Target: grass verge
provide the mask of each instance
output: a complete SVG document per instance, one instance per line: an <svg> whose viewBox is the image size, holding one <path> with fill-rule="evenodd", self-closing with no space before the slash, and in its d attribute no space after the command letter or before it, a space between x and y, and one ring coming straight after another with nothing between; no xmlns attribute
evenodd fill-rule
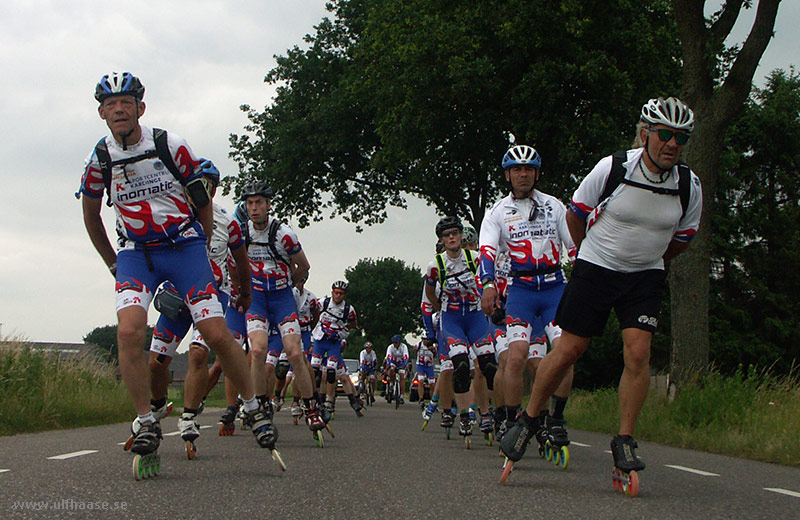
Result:
<svg viewBox="0 0 800 520"><path fill-rule="evenodd" d="M135 414L126 389L117 377L113 367L96 356L80 355L68 360L60 360L57 355L35 351L19 340L0 347L0 435L11 435L21 433L89 426L130 420Z"/></svg>
<svg viewBox="0 0 800 520"><path fill-rule="evenodd" d="M687 387L670 403L666 397L650 393L639 418L636 434L637 439L791 466L800 466L800 444L796 441L800 430L800 378L795 370L788 376L778 377L751 368L746 374L743 370L732 376L723 376L714 370ZM590 392L575 390L566 411L566 418L572 428L616 434L619 420L618 394L615 388Z"/></svg>

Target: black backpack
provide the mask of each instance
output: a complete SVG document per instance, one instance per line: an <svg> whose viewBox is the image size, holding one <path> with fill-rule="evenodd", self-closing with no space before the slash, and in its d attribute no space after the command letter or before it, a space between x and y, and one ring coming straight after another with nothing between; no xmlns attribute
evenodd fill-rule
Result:
<svg viewBox="0 0 800 520"><path fill-rule="evenodd" d="M348 321L349 314L351 307L349 303L345 301L342 317L328 310L330 304L331 298L327 296L323 301L322 312L326 312L341 321L346 325Z"/></svg>
<svg viewBox="0 0 800 520"><path fill-rule="evenodd" d="M123 166L151 158L158 157L178 181L185 187L186 180L181 176L180 171L175 163L168 146L168 135L166 130L157 128L153 128L153 136L155 144L155 149L136 156L115 161L112 161L108 149L105 137L99 140L95 147L95 154L98 160L102 174L104 184L107 194L107 205L112 206L110 189L111 183L112 170L114 166Z"/></svg>
<svg viewBox="0 0 800 520"><path fill-rule="evenodd" d="M679 196L682 208L682 219L685 215L689 204L690 197L691 177L690 167L682 162L678 162L678 189L665 188L636 182L625 178L626 170L622 164L627 161L627 151L618 151L612 155L612 167L605 186L600 198L600 202L605 201L621 183L648 190L658 194L673 195Z"/></svg>
<svg viewBox="0 0 800 520"><path fill-rule="evenodd" d="M282 222L280 220L273 218L269 226L267 243L261 242L253 241L249 232L249 222L245 222L242 227L246 246L253 244L263 246L267 246L270 250L273 256L276 261L280 260L289 266L290 259L288 254L282 249L279 250L275 245L277 237L277 232Z"/></svg>

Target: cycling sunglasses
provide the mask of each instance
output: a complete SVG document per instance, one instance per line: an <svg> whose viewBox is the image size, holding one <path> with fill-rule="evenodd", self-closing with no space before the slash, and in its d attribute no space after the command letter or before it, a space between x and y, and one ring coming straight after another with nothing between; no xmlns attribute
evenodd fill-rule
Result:
<svg viewBox="0 0 800 520"><path fill-rule="evenodd" d="M668 129L660 129L650 128L651 133L653 131L657 132L660 140L665 143L671 140L674 135L677 144L681 146L685 145L688 141L690 137L689 133L675 131Z"/></svg>

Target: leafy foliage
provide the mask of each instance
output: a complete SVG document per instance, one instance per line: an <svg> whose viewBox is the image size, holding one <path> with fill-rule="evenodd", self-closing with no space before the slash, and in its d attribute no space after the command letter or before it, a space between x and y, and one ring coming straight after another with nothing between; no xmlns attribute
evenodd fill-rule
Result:
<svg viewBox="0 0 800 520"><path fill-rule="evenodd" d="M391 337L395 334L403 335L420 331L420 300L423 281L421 271L416 267L407 265L401 260L393 258L362 259L353 267L349 268L344 272L349 284L347 299L357 310L360 328L350 335L345 357L357 357L365 341L371 341L379 355L383 355Z"/></svg>
<svg viewBox="0 0 800 520"><path fill-rule="evenodd" d="M514 132L519 143L534 144L544 156L543 189L565 198L583 172L602 156L627 144L641 102L656 94L674 92L679 71L678 46L668 2L661 0L608 2L600 1L497 0L467 3L448 0L340 0L328 4L334 19L324 19L307 39L309 49L292 48L265 77L267 82L280 85L276 99L262 113L245 106L250 122L244 135L231 136L232 157L238 162L242 177L225 185L228 191L253 176L267 178L278 192L274 205L279 214L298 217L301 227L323 218L323 211L355 223L375 224L386 219L386 205L404 207L407 194L422 198L444 214L461 215L477 227L486 209L506 187L498 164L508 145L507 132Z"/></svg>
<svg viewBox="0 0 800 520"><path fill-rule="evenodd" d="M793 361L800 359L800 301L797 297L800 287L800 233L796 224L800 217L800 76L793 70L787 72L778 70L770 74L765 89L755 89L743 112L728 132L716 199L717 207L714 223L717 232L712 241L711 358L722 370L728 373L747 365L772 366L777 373L787 373Z"/></svg>

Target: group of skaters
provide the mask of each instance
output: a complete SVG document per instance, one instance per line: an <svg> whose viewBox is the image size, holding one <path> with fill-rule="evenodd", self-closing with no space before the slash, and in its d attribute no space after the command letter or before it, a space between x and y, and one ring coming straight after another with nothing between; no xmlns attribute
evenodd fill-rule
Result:
<svg viewBox="0 0 800 520"><path fill-rule="evenodd" d="M441 425L469 439L475 424L485 436L496 438L509 461L519 461L531 439L558 447L569 444L563 414L572 384L573 366L595 335L600 335L613 308L622 329L624 368L620 383L620 428L611 445L616 467L625 472L643 469L632 435L649 386L649 355L666 278L665 263L685 250L699 225L702 199L699 179L679 159L693 129L694 113L681 101L673 97L650 99L641 109L634 148L602 158L580 184L568 205L536 189L544 160L532 146L514 143L500 161L510 191L486 212L478 234L455 217L443 217L436 225L436 254L426 270L421 307L426 332L415 353L421 395L438 356L440 372L422 418L427 422L441 408ZM168 365L178 345L193 326L184 407L178 424L188 449L199 434L196 417L209 390L224 371L227 408L221 419L220 434L231 433L238 410L260 446L274 450L278 434L272 419L290 385L295 401L290 408L315 433L327 427L336 393L336 380L341 380L356 415L363 415L363 404L355 393L342 359L343 342L357 323L356 311L346 300L347 282L334 282L330 296L320 301L304 287L311 266L297 236L288 225L269 215L273 192L264 181L245 185L233 217L212 201L221 176L212 161L197 157L182 137L138 123L145 110L143 84L128 72L105 75L96 86L97 111L110 130L89 155L81 183L84 221L92 243L115 278L120 370L138 415L132 425L131 451L145 455L156 451L161 437L160 422L167 412ZM382 371L404 389L409 353L398 335L388 348ZM112 247L100 215L104 193L117 216L117 248ZM360 371L373 392L377 360L371 344L360 355ZM143 351L149 306L152 300L161 313L147 357ZM523 374L528 369L533 379L530 398L523 409ZM207 369L209 349L217 353L214 367ZM565 260L574 263L569 280L562 266Z"/></svg>
<svg viewBox="0 0 800 520"><path fill-rule="evenodd" d="M84 222L92 243L115 279L120 371L137 413L126 448L143 457L155 454L162 437L160 422L172 409L167 400L168 368L178 346L193 326L182 414L178 425L191 459L199 432L197 421L205 397L224 371L227 408L221 419L220 435L231 434L238 411L261 447L274 451L278 433L272 420L276 405L290 376L296 417L302 415L316 439L330 419L337 377L343 380L352 408L360 415L363 406L354 394L342 360L342 343L357 324L356 310L345 301L347 282L334 282L330 296L320 301L304 287L311 266L296 234L288 225L269 215L273 193L267 183L258 180L245 186L233 216L213 201L221 175L212 161L197 157L183 138L158 128L145 127L138 121L145 111L144 87L138 78L127 72L104 75L94 88L99 114L111 132L99 141L88 157L77 197L82 197ZM104 193L116 214L117 248L113 247L102 221L101 211ZM160 313L147 357L144 349L147 325L147 311L151 302ZM214 367L208 368L209 350L216 352Z"/></svg>
<svg viewBox="0 0 800 520"><path fill-rule="evenodd" d="M444 217L436 224L436 256L428 266L421 306L426 335L421 347L437 348L441 371L431 401L423 413L424 425L440 407L442 427L449 429L458 417L459 433L468 439L476 422L483 433L497 438L502 452L512 463L521 459L532 439L558 450L569 444L563 413L572 387L574 362L587 350L591 337L601 335L613 308L622 331L624 368L619 384L620 426L610 445L616 469L627 475L646 466L636 453L634 430L649 387L649 358L666 277L665 264L687 248L700 223L702 195L699 179L679 159L694 127L694 112L676 97L650 99L641 109L633 148L602 158L574 191L568 209L561 201L535 188L542 175L543 159L532 146L514 144L503 156L501 164L511 192L492 206L484 216L476 245L473 230L454 217ZM533 382L528 401L523 408L524 371L528 370ZM566 260L573 265L568 279L562 267Z"/></svg>

